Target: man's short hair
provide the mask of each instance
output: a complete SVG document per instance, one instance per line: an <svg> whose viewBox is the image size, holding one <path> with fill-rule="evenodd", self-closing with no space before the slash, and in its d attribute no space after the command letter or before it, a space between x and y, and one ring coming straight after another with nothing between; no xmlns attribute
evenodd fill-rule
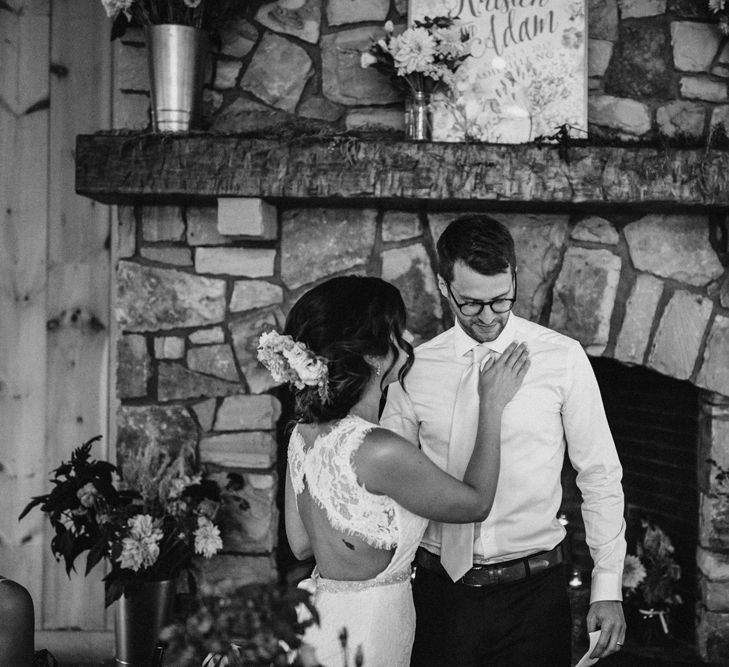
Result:
<svg viewBox="0 0 729 667"><path fill-rule="evenodd" d="M473 270L484 275L496 275L509 269L516 270L516 259L513 237L507 228L498 221L483 215L467 215L458 218L450 223L440 237L437 243L439 273L449 284L453 279L453 271L455 263L460 260Z"/></svg>

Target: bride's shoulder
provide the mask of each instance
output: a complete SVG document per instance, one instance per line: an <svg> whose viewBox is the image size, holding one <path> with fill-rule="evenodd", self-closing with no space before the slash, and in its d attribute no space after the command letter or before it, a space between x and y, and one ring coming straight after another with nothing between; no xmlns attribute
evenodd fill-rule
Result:
<svg viewBox="0 0 729 667"><path fill-rule="evenodd" d="M363 440L361 450L368 454L386 458L393 456L401 456L406 453L415 448L416 446L395 432L377 425L374 425L372 429L368 431Z"/></svg>

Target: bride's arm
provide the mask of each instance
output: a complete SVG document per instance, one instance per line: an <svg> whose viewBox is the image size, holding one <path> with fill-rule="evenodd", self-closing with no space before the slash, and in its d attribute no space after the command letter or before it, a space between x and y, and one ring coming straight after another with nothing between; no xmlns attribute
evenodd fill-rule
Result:
<svg viewBox="0 0 729 667"><path fill-rule="evenodd" d="M285 525L287 537L290 547L295 557L301 561L313 555L313 551L310 540L298 511L296 500L296 495L293 486L288 466L286 472L285 495Z"/></svg>
<svg viewBox="0 0 729 667"><path fill-rule="evenodd" d="M520 386L529 364L525 346L511 346L497 362L489 361L484 369L480 383L480 409L476 444L462 482L437 467L423 452L401 437L384 429L376 429L369 434L355 456L355 465L359 480L372 492L388 495L410 511L427 518L450 523L461 523L484 520L489 514L496 491L500 461L500 436L502 411Z"/></svg>

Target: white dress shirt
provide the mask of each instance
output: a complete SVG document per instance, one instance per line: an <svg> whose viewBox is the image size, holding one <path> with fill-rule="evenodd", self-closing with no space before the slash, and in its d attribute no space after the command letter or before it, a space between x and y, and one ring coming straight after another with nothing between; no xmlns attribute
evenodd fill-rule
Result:
<svg viewBox="0 0 729 667"><path fill-rule="evenodd" d="M622 470L609 429L594 373L580 344L571 338L511 314L498 339L483 344L501 354L512 341L527 343L531 365L518 392L503 412L501 436L501 466L496 494L491 513L485 521L475 527L474 560L478 563L493 563L518 558L554 548L565 536L565 530L556 517L562 498L561 475L566 443L569 458L577 472L577 483L583 495L582 513L585 525L586 540L594 562L590 600L620 600L625 545L623 511ZM405 380L406 393L397 382L390 385L381 424L417 444L441 469L446 469L448 444L457 387L471 349L478 344L457 325L416 348L416 361ZM421 544L430 551L440 554L440 524L431 521Z"/></svg>

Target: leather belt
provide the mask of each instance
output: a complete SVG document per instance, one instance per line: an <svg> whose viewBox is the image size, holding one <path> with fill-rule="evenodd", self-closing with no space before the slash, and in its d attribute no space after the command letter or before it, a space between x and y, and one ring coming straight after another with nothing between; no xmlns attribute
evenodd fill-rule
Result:
<svg viewBox="0 0 729 667"><path fill-rule="evenodd" d="M486 565L476 564L460 579L454 583L477 587L491 586L519 581L526 579L533 575L547 570L562 563L564 559L561 546L558 545L551 550L534 554L524 558ZM417 550L415 560L417 565L446 578L450 579L438 556L421 547Z"/></svg>

